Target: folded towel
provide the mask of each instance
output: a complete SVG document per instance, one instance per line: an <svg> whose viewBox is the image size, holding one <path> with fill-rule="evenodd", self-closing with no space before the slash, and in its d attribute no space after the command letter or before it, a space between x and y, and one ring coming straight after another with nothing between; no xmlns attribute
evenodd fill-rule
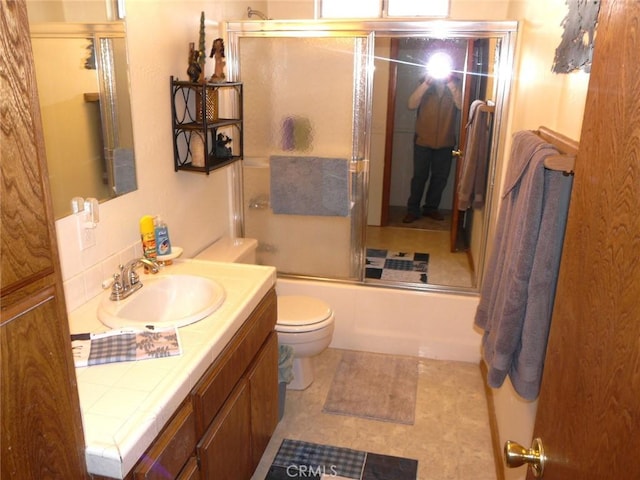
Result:
<svg viewBox="0 0 640 480"><path fill-rule="evenodd" d="M348 159L312 157L286 156L271 156L270 161L270 172L271 206L275 214L311 215L326 216L348 216L350 209L349 180L349 163Z"/></svg>
<svg viewBox="0 0 640 480"><path fill-rule="evenodd" d="M76 336L72 335L72 346L75 367L82 367L116 362L135 361L181 355L182 350L177 328L151 331L121 330L110 331L105 333L84 335L83 339L73 340Z"/></svg>

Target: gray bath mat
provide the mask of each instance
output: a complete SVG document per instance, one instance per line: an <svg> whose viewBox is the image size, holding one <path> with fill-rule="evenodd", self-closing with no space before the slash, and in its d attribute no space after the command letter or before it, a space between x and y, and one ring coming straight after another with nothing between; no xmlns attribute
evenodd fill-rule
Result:
<svg viewBox="0 0 640 480"><path fill-rule="evenodd" d="M376 420L406 424L414 424L415 409L418 374L418 358L352 351L344 351L322 410L327 413L356 416Z"/></svg>

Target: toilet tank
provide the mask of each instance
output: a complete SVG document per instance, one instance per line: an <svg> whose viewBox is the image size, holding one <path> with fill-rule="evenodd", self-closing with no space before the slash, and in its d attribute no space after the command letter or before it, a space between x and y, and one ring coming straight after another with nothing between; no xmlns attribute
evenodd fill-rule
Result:
<svg viewBox="0 0 640 480"><path fill-rule="evenodd" d="M193 258L203 260L237 263L256 264L256 258L257 240L249 238L238 238L234 239L225 237L218 240L201 251Z"/></svg>

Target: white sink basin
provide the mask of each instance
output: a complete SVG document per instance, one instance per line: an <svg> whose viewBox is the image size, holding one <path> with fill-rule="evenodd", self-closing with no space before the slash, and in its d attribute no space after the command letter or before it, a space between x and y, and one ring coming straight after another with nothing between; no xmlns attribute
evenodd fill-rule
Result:
<svg viewBox="0 0 640 480"><path fill-rule="evenodd" d="M98 308L97 314L100 321L107 326L113 328L133 327L138 328L149 326L156 328L185 326L203 319L219 308L225 300L225 292L223 287L217 282L211 279L194 275L155 275L142 278L143 287L123 300L115 301L109 299L109 295L105 295Z"/></svg>

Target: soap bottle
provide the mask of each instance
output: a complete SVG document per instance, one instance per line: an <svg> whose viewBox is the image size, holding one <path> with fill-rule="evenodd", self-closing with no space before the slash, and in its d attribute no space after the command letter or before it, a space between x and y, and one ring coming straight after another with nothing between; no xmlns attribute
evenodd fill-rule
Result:
<svg viewBox="0 0 640 480"><path fill-rule="evenodd" d="M154 218L150 215L146 215L141 218L139 223L140 229L142 248L144 257L154 260L157 258L157 251L154 227Z"/></svg>
<svg viewBox="0 0 640 480"><path fill-rule="evenodd" d="M165 256L171 254L171 245L170 241L168 228L166 224L158 214L154 220L155 244L156 242L157 254L160 256Z"/></svg>

